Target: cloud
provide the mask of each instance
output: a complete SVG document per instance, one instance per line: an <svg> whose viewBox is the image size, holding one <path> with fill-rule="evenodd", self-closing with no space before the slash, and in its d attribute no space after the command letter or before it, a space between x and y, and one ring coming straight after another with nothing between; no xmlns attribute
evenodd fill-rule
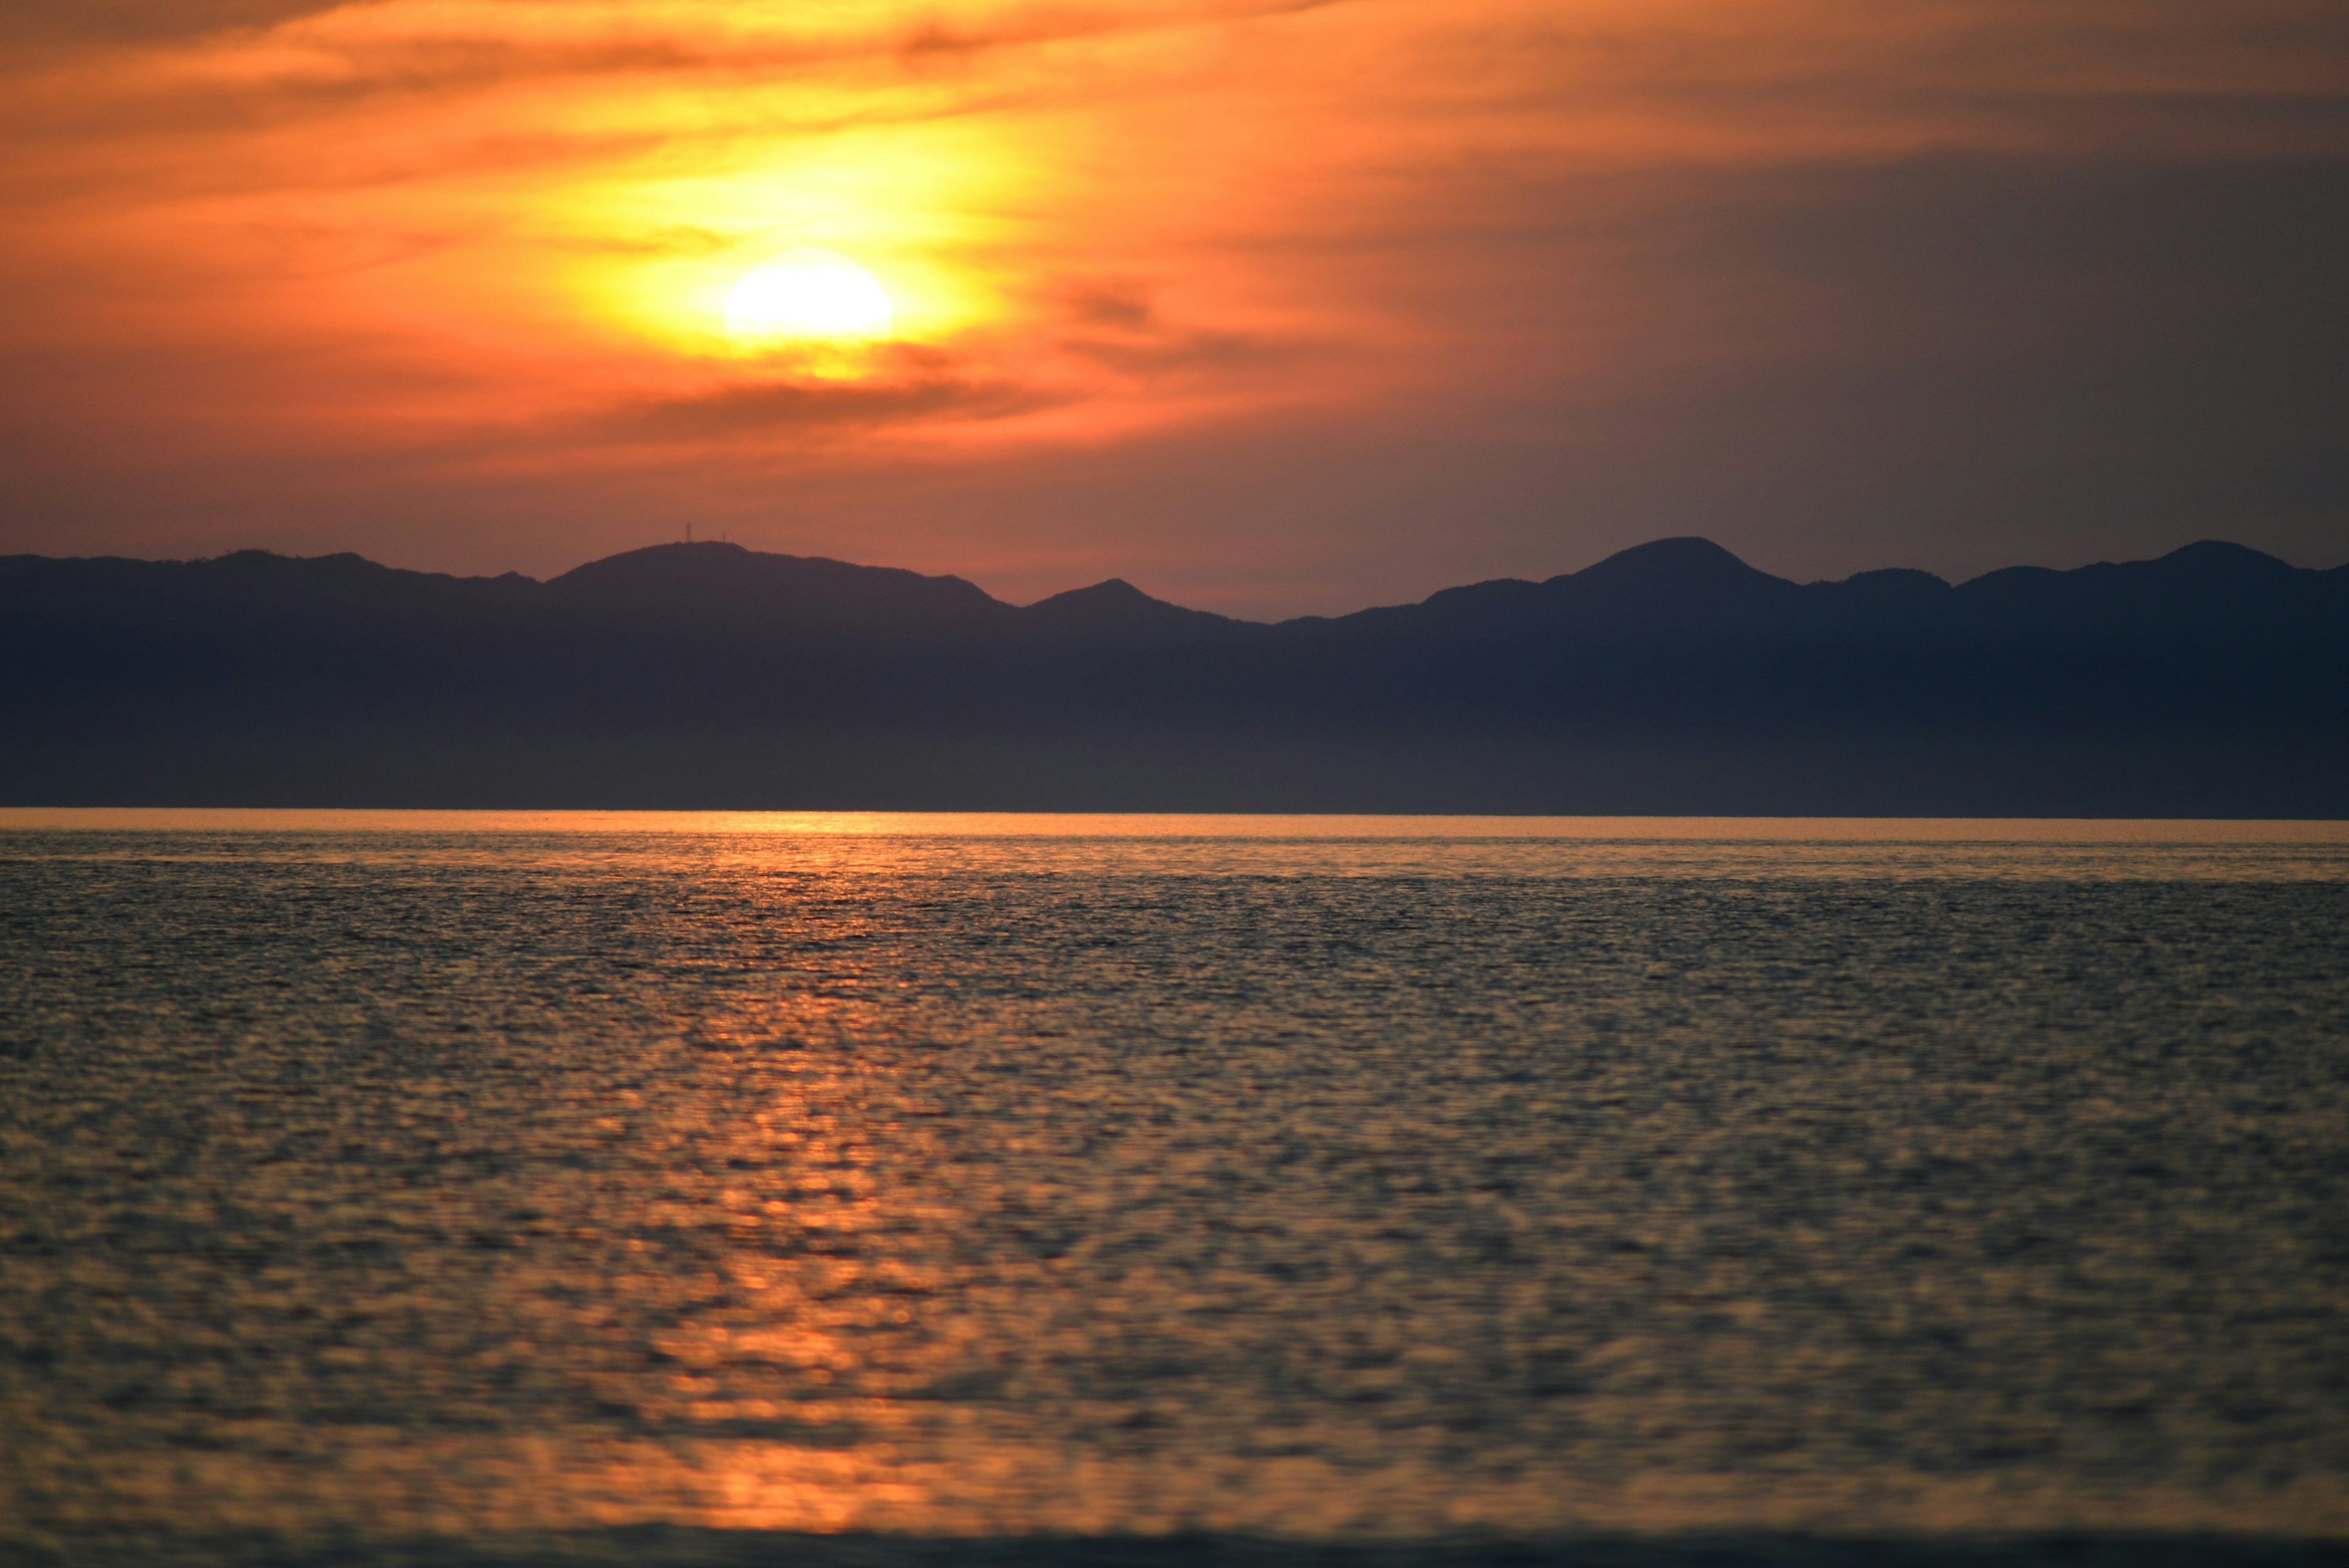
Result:
<svg viewBox="0 0 2349 1568"><path fill-rule="evenodd" d="M1185 324L1167 320L1159 309L1148 284L1138 281L1093 279L1066 285L1054 297L1071 327L1057 341L1063 353L1125 377L1148 379L1188 373L1224 375L1294 364L1311 354L1331 352L1332 346L1296 336Z"/></svg>
<svg viewBox="0 0 2349 1568"><path fill-rule="evenodd" d="M241 191L355 189L517 167L585 168L642 156L723 160L787 138L811 144L850 132L1005 117L1119 93L1118 72L1095 69L1071 51L1151 50L1164 38L1330 11L1356 0L1151 0L1117 6L970 5L952 26L909 6L843 13L826 8L740 6L715 0L645 11L613 0L391 0L329 5L227 1L189 8L113 0L119 25L50 29L77 50L0 46L0 189L19 204ZM1019 54L1044 63L1004 64Z"/></svg>
<svg viewBox="0 0 2349 1568"><path fill-rule="evenodd" d="M1309 351L1307 344L1250 334L1206 329L1112 336L1077 336L1061 339L1061 346L1069 353L1130 377L1151 377L1185 372L1226 373L1292 363Z"/></svg>
<svg viewBox="0 0 2349 1568"><path fill-rule="evenodd" d="M559 442L586 444L652 444L720 443L795 438L838 438L883 430L1001 421L1065 405L1069 395L1003 380L972 379L936 371L870 381L787 379L740 385L632 402L579 420L565 420L552 432Z"/></svg>
<svg viewBox="0 0 2349 1568"><path fill-rule="evenodd" d="M1107 280L1095 279L1068 285L1058 292L1058 302L1072 320L1085 327L1134 333L1154 330L1157 315L1147 283L1129 279Z"/></svg>
<svg viewBox="0 0 2349 1568"><path fill-rule="evenodd" d="M668 8L650 18L610 0L544 0L527 6L497 0L432 5L403 0L331 4L310 0L100 0L91 8L39 1L19 15L27 36L98 48L137 44L150 52L127 88L181 123L208 117L246 127L378 99L443 98L570 78L710 77L740 85L788 75L885 66L933 80L940 59L968 63L986 54L1223 27L1322 11L1360 0L1166 0L1114 6L979 6L975 19L952 26L934 17L883 14L859 26L827 8L748 8L719 3ZM119 108L121 95L105 94L112 107L84 104L76 122L94 124ZM154 57L154 47L176 44L205 52L173 64ZM84 90L109 84L84 63L74 78ZM26 57L36 69L55 66L45 53Z"/></svg>
<svg viewBox="0 0 2349 1568"><path fill-rule="evenodd" d="M236 29L268 26L334 8L344 0L14 0L0 15L0 44L88 44L155 43L191 38Z"/></svg>

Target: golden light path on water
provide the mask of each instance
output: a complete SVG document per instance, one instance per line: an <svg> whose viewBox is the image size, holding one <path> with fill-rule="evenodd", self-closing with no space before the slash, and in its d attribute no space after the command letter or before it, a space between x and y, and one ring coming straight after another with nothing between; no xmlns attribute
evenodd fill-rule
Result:
<svg viewBox="0 0 2349 1568"><path fill-rule="evenodd" d="M922 840L934 864L1016 867L1024 852L1057 869L1252 874L1288 870L1336 875L1489 870L1545 876L1617 874L1715 878L1749 872L1772 876L2257 877L2325 878L2349 874L2349 823L2317 820L1812 818L1572 817L794 811L585 811L0 808L0 830L92 830L175 833L293 835L267 852L308 853L311 843L343 834L409 836L405 852L513 859L535 852L519 841L543 839L558 857L581 853L574 839L695 841L709 855L793 862L893 861L899 852L875 841Z"/></svg>
<svg viewBox="0 0 2349 1568"><path fill-rule="evenodd" d="M1355 839L1699 841L2155 844L2349 842L2349 822L2322 820L1435 815L787 810L585 810L297 809L96 807L0 807L0 830L286 830L768 833L972 837L1130 838L1328 841Z"/></svg>
<svg viewBox="0 0 2349 1568"><path fill-rule="evenodd" d="M2349 830L2340 824L1986 824L494 813L0 812L1 1363L0 1522L71 1541L129 1529L360 1541L644 1524L946 1534L1237 1532L1318 1541L1587 1530L2349 1529L2349 1258L2332 1241L2349 1101Z"/></svg>

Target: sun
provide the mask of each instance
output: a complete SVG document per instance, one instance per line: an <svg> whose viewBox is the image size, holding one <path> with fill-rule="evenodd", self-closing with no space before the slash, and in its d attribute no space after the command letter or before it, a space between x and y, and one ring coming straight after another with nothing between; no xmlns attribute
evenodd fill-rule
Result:
<svg viewBox="0 0 2349 1568"><path fill-rule="evenodd" d="M799 345L848 345L878 341L890 335L894 318L890 298L872 273L849 258L829 251L804 247L788 250L761 262L740 279L728 298L725 314L727 336L740 348L759 352Z"/></svg>

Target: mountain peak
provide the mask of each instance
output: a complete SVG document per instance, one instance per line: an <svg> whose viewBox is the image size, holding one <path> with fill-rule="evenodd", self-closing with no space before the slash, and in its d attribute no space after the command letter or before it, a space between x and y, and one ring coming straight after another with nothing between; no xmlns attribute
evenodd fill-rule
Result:
<svg viewBox="0 0 2349 1568"><path fill-rule="evenodd" d="M1091 631L1201 631L1244 624L1211 613L1189 609L1150 596L1122 578L1112 578L1086 587L1064 592L1029 605L1022 614L1035 624L1055 628Z"/></svg>
<svg viewBox="0 0 2349 1568"><path fill-rule="evenodd" d="M663 580L674 582L699 577L709 578L740 567L756 554L746 547L724 542L678 542L637 548L590 562L549 580L553 583L583 585ZM759 556L765 561L797 561L803 558L785 556Z"/></svg>
<svg viewBox="0 0 2349 1568"><path fill-rule="evenodd" d="M929 576L902 569L859 565L827 558L761 552L726 542L693 542L648 546L592 562L551 580L548 586L568 597L672 614L720 611L738 615L783 615L802 621L915 624L1005 614L1009 609L966 580L950 576Z"/></svg>
<svg viewBox="0 0 2349 1568"><path fill-rule="evenodd" d="M2215 540L2204 540L2190 543L2158 558L2148 564L2169 569L2185 569L2204 576L2274 578L2287 576L2294 571L2286 562L2262 552L2243 545Z"/></svg>
<svg viewBox="0 0 2349 1568"><path fill-rule="evenodd" d="M1154 605L1166 603L1145 593L1124 579L1113 577L1094 584L1052 595L1031 605L1030 609L1040 609L1049 605L1070 606L1077 603L1133 606Z"/></svg>
<svg viewBox="0 0 2349 1568"><path fill-rule="evenodd" d="M1571 577L1582 582L1636 587L1715 586L1775 581L1713 542L1697 536L1680 536L1653 541L1616 552Z"/></svg>

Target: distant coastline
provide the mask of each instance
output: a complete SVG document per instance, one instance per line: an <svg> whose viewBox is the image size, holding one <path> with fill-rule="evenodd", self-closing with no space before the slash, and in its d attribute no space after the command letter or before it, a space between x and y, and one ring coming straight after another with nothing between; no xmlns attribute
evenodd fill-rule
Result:
<svg viewBox="0 0 2349 1568"><path fill-rule="evenodd" d="M1761 573L1704 540L1662 540L1545 583L1502 580L1444 591L1419 603L1265 624L1177 607L1115 580L1016 608L959 579L695 542L612 556L547 582L404 573L347 555L298 560L253 551L198 562L0 558L0 805L1083 810L2326 819L2349 817L2349 567L2310 572L2239 546L2207 542L2151 562L1998 572L1961 584L1903 570L1803 585Z"/></svg>

